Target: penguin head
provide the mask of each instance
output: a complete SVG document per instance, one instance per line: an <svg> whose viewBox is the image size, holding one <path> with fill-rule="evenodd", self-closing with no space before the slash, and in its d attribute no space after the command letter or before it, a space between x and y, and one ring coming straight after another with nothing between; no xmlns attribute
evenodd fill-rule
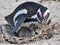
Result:
<svg viewBox="0 0 60 45"><path fill-rule="evenodd" d="M45 12L42 8L42 12L39 8L37 15L37 17L38 23L43 24L48 20L49 16L50 13L48 9L45 10Z"/></svg>

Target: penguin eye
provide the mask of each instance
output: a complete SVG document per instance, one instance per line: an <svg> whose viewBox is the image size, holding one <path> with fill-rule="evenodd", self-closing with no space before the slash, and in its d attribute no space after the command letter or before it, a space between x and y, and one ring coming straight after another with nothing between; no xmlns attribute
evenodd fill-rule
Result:
<svg viewBox="0 0 60 45"><path fill-rule="evenodd" d="M47 9L44 13L43 15L44 19L49 18L49 14L50 14L49 10Z"/></svg>
<svg viewBox="0 0 60 45"><path fill-rule="evenodd" d="M48 12L44 18L45 21L47 21L49 17L49 13Z"/></svg>
<svg viewBox="0 0 60 45"><path fill-rule="evenodd" d="M49 13L47 13L45 17L45 18L49 18Z"/></svg>

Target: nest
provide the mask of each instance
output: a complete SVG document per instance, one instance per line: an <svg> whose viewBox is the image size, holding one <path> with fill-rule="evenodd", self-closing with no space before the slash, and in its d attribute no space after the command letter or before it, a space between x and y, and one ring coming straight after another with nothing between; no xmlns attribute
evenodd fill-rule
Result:
<svg viewBox="0 0 60 45"><path fill-rule="evenodd" d="M20 29L21 30L17 32L19 33L13 33L15 34L11 35L8 33L10 29L8 25L5 25L1 27L4 29L2 29L2 33L4 37L4 40L10 43L14 43L12 44L17 43L25 43L33 41L36 41L39 37L40 39L44 36L41 36L41 34L38 33L43 33L41 32L38 30L35 32L27 27L23 27ZM7 27L7 28L6 29L6 27ZM42 34L43 35L45 34ZM46 35L47 35L47 34L46 33Z"/></svg>
<svg viewBox="0 0 60 45"><path fill-rule="evenodd" d="M28 43L40 40L45 39L51 39L49 38L53 37L54 34L59 34L60 32L59 28L60 30L60 24L58 23L51 25L46 25L48 24L41 25L37 24L36 26L36 24L32 24L28 27L21 27L21 28L18 32L13 34L14 35L11 35L7 32L9 32L11 28L10 25L6 24L1 26L0 29L1 27L1 33L3 36L4 41L10 43L17 44L21 44ZM57 32L58 33L55 32L56 30ZM34 26L33 28L31 27Z"/></svg>

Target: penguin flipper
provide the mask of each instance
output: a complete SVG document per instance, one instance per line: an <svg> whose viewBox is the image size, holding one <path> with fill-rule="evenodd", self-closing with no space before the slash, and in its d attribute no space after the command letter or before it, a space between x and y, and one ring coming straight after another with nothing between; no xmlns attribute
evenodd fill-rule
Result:
<svg viewBox="0 0 60 45"><path fill-rule="evenodd" d="M19 17L21 18L19 18L17 23L16 26L12 27L14 28L10 30L9 33L10 34L12 34L17 31L18 33L18 29L20 29L23 22L26 20L27 17L28 16L24 14Z"/></svg>

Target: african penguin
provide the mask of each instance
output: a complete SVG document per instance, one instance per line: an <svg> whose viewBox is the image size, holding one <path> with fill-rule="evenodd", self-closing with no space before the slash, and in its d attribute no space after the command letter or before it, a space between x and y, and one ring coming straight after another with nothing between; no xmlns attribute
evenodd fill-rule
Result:
<svg viewBox="0 0 60 45"><path fill-rule="evenodd" d="M36 21L41 24L46 21L47 21L47 20L49 17L49 12L48 8L44 6L34 2L25 2L21 4L12 12L12 13L5 17L6 20L11 26L12 27L14 28L10 31L11 34L17 31L21 26L23 22L25 22L29 21L27 22L32 21Z"/></svg>

